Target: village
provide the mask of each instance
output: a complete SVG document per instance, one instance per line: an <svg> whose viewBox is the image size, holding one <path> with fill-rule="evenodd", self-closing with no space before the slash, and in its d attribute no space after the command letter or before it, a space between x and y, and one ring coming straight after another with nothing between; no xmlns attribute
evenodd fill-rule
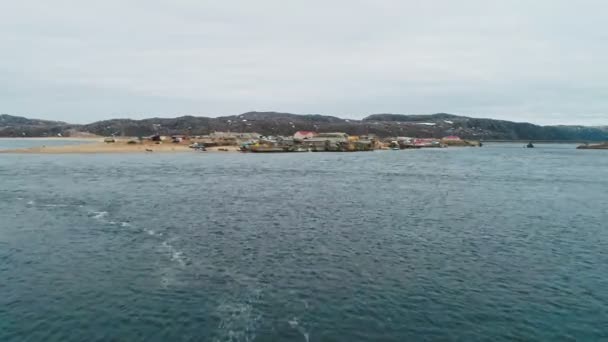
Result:
<svg viewBox="0 0 608 342"><path fill-rule="evenodd" d="M425 138L403 137L380 138L373 134L357 136L341 132L328 132L320 133L312 131L298 131L292 136L266 136L256 133L220 132L213 132L208 135L198 136L176 135L166 136L157 134L146 138L130 139L126 144L139 144L154 145L168 144L185 145L196 151L238 151L252 153L278 153L301 152L359 152L379 150L392 150L430 148L444 148L450 146L482 146L479 141L464 140L457 136L447 136L443 138ZM118 142L116 138L108 137L103 141L109 144ZM154 151L150 147L149 152Z"/></svg>

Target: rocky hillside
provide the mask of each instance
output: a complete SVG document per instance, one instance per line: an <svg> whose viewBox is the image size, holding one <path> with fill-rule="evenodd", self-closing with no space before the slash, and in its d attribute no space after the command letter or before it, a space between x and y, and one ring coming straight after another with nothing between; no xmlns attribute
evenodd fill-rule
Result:
<svg viewBox="0 0 608 342"><path fill-rule="evenodd" d="M0 116L0 136L50 136L58 133L69 135L75 131L88 132L99 135L145 136L157 133L164 134L179 134L202 135L215 131L256 132L266 135L290 135L299 130L312 130L322 132L339 131L357 135L374 134L382 137L397 136L432 137L442 137L448 135L457 135L464 138L480 140L545 140L568 141L608 141L608 129L597 127L573 126L540 126L527 123L518 123L500 120L472 118L443 113L430 115L374 114L362 120L349 120L331 116L317 115L301 115L271 112L250 112L239 115L214 118L187 116L175 118L154 118L141 120L119 119L100 121L85 125L72 125L60 122L33 120L5 115Z"/></svg>
<svg viewBox="0 0 608 342"><path fill-rule="evenodd" d="M406 132L422 132L426 135L435 137L449 135L456 135L466 138L492 140L537 140L560 141L603 141L608 139L608 130L604 127L569 126L541 126L528 123L519 123L501 120L472 118L442 113L430 115L406 115L384 114L371 115L362 121L377 123L391 123L395 124Z"/></svg>
<svg viewBox="0 0 608 342"><path fill-rule="evenodd" d="M0 137L19 137L24 136L31 137L56 136L59 134L65 133L71 129L74 125L70 125L64 122L34 119L30 119L22 117L5 114L0 114Z"/></svg>

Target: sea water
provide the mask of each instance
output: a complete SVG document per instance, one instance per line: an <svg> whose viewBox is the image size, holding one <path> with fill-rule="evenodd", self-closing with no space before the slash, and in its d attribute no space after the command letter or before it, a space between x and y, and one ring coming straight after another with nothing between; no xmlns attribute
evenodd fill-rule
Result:
<svg viewBox="0 0 608 342"><path fill-rule="evenodd" d="M519 144L489 144L485 147L358 153L241 154L0 155L0 341L399 341L456 340L464 341L563 340L596 341L608 338L608 152L575 150L573 145L542 145L526 150Z"/></svg>
<svg viewBox="0 0 608 342"><path fill-rule="evenodd" d="M0 151L3 150L19 149L36 147L45 146L58 146L77 145L91 142L91 140L86 140L59 138L0 138Z"/></svg>

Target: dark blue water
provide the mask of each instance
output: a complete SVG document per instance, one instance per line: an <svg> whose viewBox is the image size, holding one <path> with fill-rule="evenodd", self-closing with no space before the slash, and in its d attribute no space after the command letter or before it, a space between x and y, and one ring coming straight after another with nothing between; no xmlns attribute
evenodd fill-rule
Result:
<svg viewBox="0 0 608 342"><path fill-rule="evenodd" d="M518 144L475 148L338 154L326 153L280 154L0 155L0 341L421 341L452 340L467 341L560 340L595 341L608 340L608 152L575 150L573 145L547 145L525 150Z"/></svg>

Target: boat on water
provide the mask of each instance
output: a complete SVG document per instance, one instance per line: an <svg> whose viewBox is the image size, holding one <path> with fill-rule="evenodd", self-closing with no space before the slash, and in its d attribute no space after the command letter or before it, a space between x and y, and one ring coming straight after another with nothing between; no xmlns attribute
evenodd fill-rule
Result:
<svg viewBox="0 0 608 342"><path fill-rule="evenodd" d="M535 147L532 142L530 142L524 147L529 148L534 148Z"/></svg>

